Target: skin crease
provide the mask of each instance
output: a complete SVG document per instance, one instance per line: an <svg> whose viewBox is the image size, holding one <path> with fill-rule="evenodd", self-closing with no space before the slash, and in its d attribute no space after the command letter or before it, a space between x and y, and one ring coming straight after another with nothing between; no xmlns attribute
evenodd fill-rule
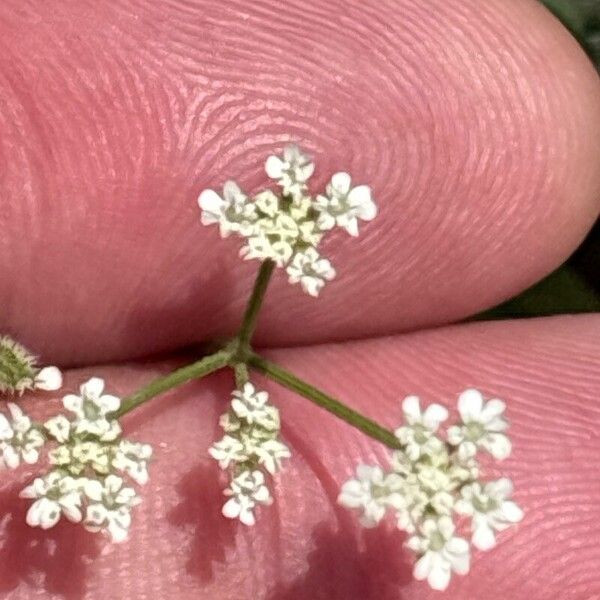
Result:
<svg viewBox="0 0 600 600"><path fill-rule="evenodd" d="M358 461L385 461L386 450L295 397L268 384L285 422L283 434L295 454L276 484L277 502L251 531L218 517L222 487L206 449L219 434L216 422L231 388L231 376L218 375L155 401L125 420L131 437L154 444L157 457L127 544L113 547L67 523L45 533L23 525L26 502L16 496L39 467L4 474L0 484L0 598L246 598L287 599L555 598L571 600L600 596L597 547L600 497L596 471L600 353L598 316L459 326L400 336L328 345L319 342L389 334L459 319L517 292L559 264L579 242L599 211L600 88L597 75L573 39L544 9L531 1L331 2L276 3L197 2L21 2L6 0L0 5L0 331L10 331L49 360L63 365L122 360L199 341L234 329L257 266L238 261L235 241L220 242L215 230L199 227L197 192L234 176L251 192L267 183L258 170L266 155L290 138L304 145L316 158L315 189L321 189L330 174L342 168L372 185L382 213L356 241L340 235L324 247L340 275L316 302L276 277L261 319L258 344L314 346L272 351L271 357L392 428L399 420L399 399L410 392L453 406L457 392L472 384L508 400L515 454L490 475L512 476L527 519L490 554L477 553L470 576L454 579L445 596L412 581L402 535L391 527L364 533L352 515L334 506L336 492ZM65 387L70 390L92 374L104 376L115 393L126 394L176 365L169 361L83 368L69 372ZM52 396L24 400L24 407L39 419L54 413L60 403Z"/></svg>
<svg viewBox="0 0 600 600"><path fill-rule="evenodd" d="M554 268L575 248L598 215L600 192L600 80L572 36L544 8L529 0L356 1L338 0L273 2L172 1L167 3L78 1L56 2L5 0L0 5L1 68L0 73L0 329L14 334L51 362L82 364L128 358L176 348L234 331L257 266L237 260L238 241L220 242L215 228L201 228L196 200L200 191L234 177L250 192L268 184L261 167L266 157L292 138L306 148L316 160L313 190L320 191L333 172L346 168L358 183L370 183L381 212L356 241L340 232L322 246L338 271L338 280L316 301L289 286L280 272L269 294L258 344L285 345L386 334L460 319L513 295Z"/></svg>

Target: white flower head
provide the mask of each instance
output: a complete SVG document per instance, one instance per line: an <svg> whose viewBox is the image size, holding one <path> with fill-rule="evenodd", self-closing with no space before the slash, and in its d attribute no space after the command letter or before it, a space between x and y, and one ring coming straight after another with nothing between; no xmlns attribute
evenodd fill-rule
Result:
<svg viewBox="0 0 600 600"><path fill-rule="evenodd" d="M56 366L50 366L40 369L34 378L34 388L47 391L55 391L61 388L63 380L61 371Z"/></svg>
<svg viewBox="0 0 600 600"><path fill-rule="evenodd" d="M120 435L121 431L117 421L107 418L119 408L121 402L118 397L103 393L104 387L104 381L99 378L93 377L80 387L80 395L68 394L63 399L64 407L75 414L74 428L77 433L84 434L91 434L97 436L103 441L113 441Z"/></svg>
<svg viewBox="0 0 600 600"><path fill-rule="evenodd" d="M413 572L414 577L418 580L426 580L433 589L440 590L445 590L449 583L452 572L463 575L469 572L470 564L470 555L468 542L462 538L454 536L455 527L450 517L443 516L438 519L426 519L420 529L419 534L412 537L408 540L407 545L420 556L415 565Z"/></svg>
<svg viewBox="0 0 600 600"><path fill-rule="evenodd" d="M114 457L112 460L113 467L126 473L137 483L144 486L148 481L149 477L148 470L148 463L152 455L152 448L149 444L134 442L124 439L121 440L116 448Z"/></svg>
<svg viewBox="0 0 600 600"><path fill-rule="evenodd" d="M405 445L405 452L411 460L416 460L423 454L430 454L439 452L443 447L443 441L435 435L441 423L447 419L448 413L446 408L438 404L430 404L425 411L421 411L419 398L415 396L407 396L402 403L402 409L407 425L398 428L394 433L400 442Z"/></svg>
<svg viewBox="0 0 600 600"><path fill-rule="evenodd" d="M395 473L387 474L378 466L359 465L356 470L356 478L345 482L338 497L338 503L349 508L361 511L360 521L363 526L368 528L376 526L383 518L388 507L392 507L398 510L404 510L406 506L406 499L403 495L403 479Z"/></svg>
<svg viewBox="0 0 600 600"><path fill-rule="evenodd" d="M198 199L198 203L202 211L201 216L201 221L203 225L218 224L220 229L220 234L224 238L235 232L245 237L253 231L253 224L256 219L256 207L242 191L236 182L230 180L225 182L223 189L223 198L213 190L209 189L202 191Z"/></svg>
<svg viewBox="0 0 600 600"><path fill-rule="evenodd" d="M300 283L305 292L314 297L318 296L326 281L330 281L334 279L336 273L329 260L321 257L313 247L309 247L302 252L297 252L288 266L286 270L289 277L289 282L293 284Z"/></svg>
<svg viewBox="0 0 600 600"><path fill-rule="evenodd" d="M4 465L11 469L17 468L22 461L28 464L34 464L39 458L39 449L45 444L45 438L39 429L34 426L30 418L22 412L16 404L6 403L11 417L10 422L4 414L0 413L0 456Z"/></svg>
<svg viewBox="0 0 600 600"><path fill-rule="evenodd" d="M280 267L285 265L291 257L295 246L301 235L298 223L289 215L281 213L273 217L262 218L256 223L254 234L248 238L247 244L240 250L240 255L246 259L273 260Z"/></svg>
<svg viewBox="0 0 600 600"><path fill-rule="evenodd" d="M113 542L122 542L127 538L129 528L131 524L131 509L140 502L133 488L125 487L123 479L115 475L109 475L101 482L92 478L84 482L84 492L89 501L83 526L88 530L94 532L103 532L109 535Z"/></svg>
<svg viewBox="0 0 600 600"><path fill-rule="evenodd" d="M230 486L224 491L225 495L231 496L227 502L223 505L222 512L225 517L232 519L238 518L244 524L250 526L255 524L255 517L253 511L257 505L268 505L272 503L272 499L269 491L265 483L265 478L263 473L259 470L245 470L231 481Z"/></svg>
<svg viewBox="0 0 600 600"><path fill-rule="evenodd" d="M283 157L272 155L267 158L265 165L265 171L270 178L276 180L283 190L283 194L291 197L295 199L301 198L304 194L306 189L306 182L310 178L314 171L314 165L308 156L302 152L298 146L294 145L287 145L283 151Z"/></svg>
<svg viewBox="0 0 600 600"><path fill-rule="evenodd" d="M483 484L475 482L462 488L461 493L462 497L456 502L455 509L459 514L471 516L472 542L475 547L481 550L488 550L496 546L495 531L501 531L522 520L524 511L513 501L509 500L513 489L512 482L506 478L501 479Z"/></svg>
<svg viewBox="0 0 600 600"><path fill-rule="evenodd" d="M495 458L501 460L507 458L511 451L511 443L509 439L504 433L508 427L508 423L504 416L505 403L497 399L492 399L484 403L483 395L477 389L468 389L460 394L458 401L458 408L463 424L448 428L448 442L457 446L460 457L470 457L474 456L478 448L482 448L490 453Z"/></svg>
<svg viewBox="0 0 600 600"><path fill-rule="evenodd" d="M59 471L52 471L43 478L37 478L27 487L21 491L20 497L36 499L27 512L26 521L28 525L45 529L52 527L59 521L61 514L71 521L78 522L82 519L81 505L82 499L77 480Z"/></svg>
<svg viewBox="0 0 600 600"><path fill-rule="evenodd" d="M258 391L251 382L244 383L243 390L234 390L232 393L231 407L236 416L249 424L257 424L268 430L279 430L280 423L278 410L274 407L268 404L269 394L265 391Z"/></svg>
<svg viewBox="0 0 600 600"><path fill-rule="evenodd" d="M358 236L358 220L369 221L375 218L377 214L377 208L372 198L369 186L361 185L353 188L350 174L343 172L335 173L326 189L327 195L320 195L316 197L315 208L320 212L317 223L321 230L330 230L336 225L343 228L352 236Z"/></svg>

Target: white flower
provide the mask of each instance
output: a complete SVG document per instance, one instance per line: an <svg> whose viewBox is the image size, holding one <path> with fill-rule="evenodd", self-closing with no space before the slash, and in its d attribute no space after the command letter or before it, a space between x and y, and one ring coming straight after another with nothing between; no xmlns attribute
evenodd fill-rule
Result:
<svg viewBox="0 0 600 600"><path fill-rule="evenodd" d="M121 400L117 397L103 393L105 383L102 379L93 377L80 387L80 395L68 394L63 399L64 407L75 414L76 418L73 423L76 432L82 434L90 434L98 436L103 441L113 441L120 435L121 429L116 421L107 419L107 416L116 411L120 406Z"/></svg>
<svg viewBox="0 0 600 600"><path fill-rule="evenodd" d="M22 461L30 465L38 461L39 455L39 448L43 446L45 441L43 434L33 425L30 418L22 412L16 404L6 403L11 416L11 422L0 412L0 450L2 462L10 469L16 469Z"/></svg>
<svg viewBox="0 0 600 600"><path fill-rule="evenodd" d="M383 470L377 466L359 465L356 470L356 479L352 479L344 483L338 498L338 503L349 508L361 510L360 523L366 527L373 527L379 523L384 516L387 508L392 507L398 510L404 510L406 506L406 500L403 496L403 479L397 474L384 474Z"/></svg>
<svg viewBox="0 0 600 600"><path fill-rule="evenodd" d="M223 199L214 190L208 189L203 191L198 198L198 203L202 211L201 216L201 221L203 225L219 224L221 236L225 238L232 233L238 233L243 236L249 235L253 229L253 223L256 219L255 206L241 190L234 181L226 181L223 190Z"/></svg>
<svg viewBox="0 0 600 600"><path fill-rule="evenodd" d="M472 544L480 550L488 550L496 546L495 531L501 531L518 522L523 518L523 512L515 502L508 500L512 494L513 489L512 482L505 478L483 484L475 482L462 488L461 492L462 498L456 502L455 510L460 514L472 516Z"/></svg>
<svg viewBox="0 0 600 600"><path fill-rule="evenodd" d="M254 199L256 208L265 215L271 218L275 217L280 211L278 196L270 190L265 190L256 195Z"/></svg>
<svg viewBox="0 0 600 600"><path fill-rule="evenodd" d="M114 475L108 475L102 483L97 480L87 480L84 485L84 492L91 502L87 507L84 527L88 530L94 532L102 531L107 533L115 543L126 540L131 522L131 508L138 504L139 500L133 488L123 487L123 479Z"/></svg>
<svg viewBox="0 0 600 600"><path fill-rule="evenodd" d="M423 454L430 454L438 452L443 448L443 443L435 434L439 426L448 416L448 410L439 404L432 404L423 412L421 411L419 398L415 396L408 396L403 400L402 408L407 425L401 427L395 431L395 435L404 446L406 454L412 460L416 460Z"/></svg>
<svg viewBox="0 0 600 600"><path fill-rule="evenodd" d="M62 385L62 373L56 366L49 366L39 370L34 379L34 388L46 391L54 391L60 389Z"/></svg>
<svg viewBox="0 0 600 600"><path fill-rule="evenodd" d="M321 230L330 230L336 225L345 229L352 236L358 236L358 219L369 221L375 218L377 214L377 208L371 197L371 191L368 186L362 185L352 188L350 175L344 172L335 173L326 189L327 196L320 195L316 197L315 207L320 213L317 223Z"/></svg>
<svg viewBox="0 0 600 600"><path fill-rule="evenodd" d="M265 164L265 170L268 176L278 182L282 186L284 195L288 195L294 198L298 198L302 197L306 188L306 182L314 172L314 166L309 157L302 152L297 145L287 145L283 151L283 158L273 155L268 157Z"/></svg>
<svg viewBox="0 0 600 600"><path fill-rule="evenodd" d="M238 439L229 435L225 435L221 440L213 444L209 449L209 454L216 460L217 460L221 469L227 469L231 463L242 462L248 459L248 456L246 452L246 446Z"/></svg>
<svg viewBox="0 0 600 600"><path fill-rule="evenodd" d="M152 455L152 447L148 444L133 442L126 440L121 440L116 449L115 455L112 461L112 466L127 473L137 483L141 485L145 485L149 479L148 468L148 462Z"/></svg>
<svg viewBox="0 0 600 600"><path fill-rule="evenodd" d="M469 571L470 563L469 545L466 540L454 536L454 525L451 519L445 515L436 520L427 518L420 529L420 534L410 538L407 543L408 547L418 553L420 557L416 563L413 572L414 577L418 580L426 579L432 588L438 590L445 590L449 583L452 570L462 576Z"/></svg>
<svg viewBox="0 0 600 600"><path fill-rule="evenodd" d="M57 415L44 423L44 426L48 432L57 442L62 443L66 442L69 438L71 433L71 422L63 415Z"/></svg>
<svg viewBox="0 0 600 600"><path fill-rule="evenodd" d="M304 291L314 297L318 296L326 281L330 281L334 278L336 273L329 260L322 258L314 248L310 247L305 250L295 254L292 261L288 266L286 270L289 277L289 282L293 284L300 283Z"/></svg>
<svg viewBox="0 0 600 600"><path fill-rule="evenodd" d="M257 457L258 461L270 474L274 474L281 469L281 463L282 459L291 457L289 448L283 443L276 439L267 439L267 440L255 442L251 447L253 455Z"/></svg>
<svg viewBox="0 0 600 600"><path fill-rule="evenodd" d="M252 383L246 382L242 390L236 390L232 392L232 396L231 407L236 416L250 424L255 423L268 430L279 430L279 415L278 411L275 407L268 405L269 394L265 391L257 391Z"/></svg>
<svg viewBox="0 0 600 600"><path fill-rule="evenodd" d="M450 427L448 431L448 440L451 444L457 445L460 457L470 457L474 456L478 447L485 449L495 458L501 460L507 458L511 451L511 443L508 437L503 433L508 427L508 423L504 417L505 404L501 400L492 399L485 403L482 395L478 390L468 389L459 395L458 404L458 409L462 419L463 425Z"/></svg>
<svg viewBox="0 0 600 600"><path fill-rule="evenodd" d="M109 447L104 444L89 440L80 442L73 445L71 452L74 465L81 464L82 466L89 465L98 473L105 474L109 472L110 464Z"/></svg>
<svg viewBox="0 0 600 600"><path fill-rule="evenodd" d="M252 471L244 471L232 480L229 488L224 491L224 494L232 497L223 505L222 512L225 517L233 519L238 518L244 524L250 526L255 523L255 518L253 512L254 508L259 504L268 505L272 503L272 499L269 491L265 483L264 474L258 470Z"/></svg>
<svg viewBox="0 0 600 600"><path fill-rule="evenodd" d="M239 432L242 425L242 421L235 414L229 411L220 416L219 420L219 424L223 429L227 433L234 433Z"/></svg>
<svg viewBox="0 0 600 600"><path fill-rule="evenodd" d="M77 480L57 471L53 471L43 478L37 478L27 487L21 491L20 497L36 499L27 512L26 520L27 524L33 527L38 526L44 529L48 529L56 524L63 513L69 521L78 522L82 520L81 505L82 501Z"/></svg>
<svg viewBox="0 0 600 600"><path fill-rule="evenodd" d="M287 241L279 239L272 240L260 232L248 238L247 243L240 250L240 256L246 260L251 260L255 259L261 261L269 259L274 261L280 267L286 264L293 254L293 249L291 244Z"/></svg>

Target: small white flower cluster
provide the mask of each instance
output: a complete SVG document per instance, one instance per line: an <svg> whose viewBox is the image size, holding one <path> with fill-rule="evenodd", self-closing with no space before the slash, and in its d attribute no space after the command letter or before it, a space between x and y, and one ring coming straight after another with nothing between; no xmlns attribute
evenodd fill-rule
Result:
<svg viewBox="0 0 600 600"><path fill-rule="evenodd" d="M427 580L432 589L443 590L448 586L452 572L466 575L470 566L470 546L467 540L455 535L454 515L471 516L471 545L481 550L488 550L496 545L495 532L503 530L522 519L523 513L516 503L510 500L513 484L506 478L485 482L479 481L479 467L476 456L478 450L485 450L498 460L510 455L511 445L506 433L509 424L504 417L505 404L496 398L486 402L479 391L469 388L458 397L458 409L462 422L448 429L445 442L438 434L439 426L448 418L448 411L441 405L433 404L422 411L418 397L410 396L404 399L402 407L406 423L394 433L403 447L392 455L392 470L386 474L380 467L361 465L357 468L356 477L343 485L338 500L341 505L361 511L360 521L365 527L373 527L381 521L388 509L394 512L398 527L410 535L406 545L418 555L413 574L417 580Z"/></svg>
<svg viewBox="0 0 600 600"><path fill-rule="evenodd" d="M272 499L266 480L265 472L272 476L281 469L281 460L290 457L290 452L287 446L278 439L280 428L279 410L268 403L269 397L267 391L259 391L249 382L244 384L243 389L233 391L230 410L221 417L220 423L225 432L225 436L208 450L211 456L216 459L223 470L229 470L231 476L230 485L224 492L229 498L224 505L222 511L223 515L233 519L237 518L246 525L253 525L255 521L254 509L259 505L271 505Z"/></svg>
<svg viewBox="0 0 600 600"><path fill-rule="evenodd" d="M41 425L33 423L16 405L9 403L10 421L0 412L0 445L3 465L14 470L22 462L32 464L38 461L40 448L48 442L56 442L56 446L47 453L52 468L45 476L37 478L20 493L21 497L35 499L26 516L27 524L45 529L55 526L62 514L70 521L81 522L88 531L107 533L116 543L126 539L131 521L131 508L140 502L134 489L127 486L118 472L125 473L141 486L148 481L147 466L152 454L151 446L122 439L120 424L110 415L119 409L121 401L118 397L105 394L103 379L92 378L80 387L80 395L67 394L63 399L63 406L74 415L71 419L59 414Z"/></svg>
<svg viewBox="0 0 600 600"><path fill-rule="evenodd" d="M280 267L285 267L291 284L299 283L305 292L316 297L326 282L335 278L335 271L329 260L321 256L317 250L324 233L337 226L343 228L352 236L358 236L358 220L370 221L377 215L377 208L372 199L370 187L363 185L352 187L351 176L343 172L334 174L326 189L326 194L311 198L306 184L314 170L314 163L294 144L284 148L283 157L269 156L265 165L266 174L281 186L281 197L270 190L262 191L253 198L248 197L234 181L227 181L224 185L222 198L215 190L203 190L198 200L202 213L202 224L218 224L222 238L233 233L247 239L239 254L246 259L272 260Z"/></svg>
<svg viewBox="0 0 600 600"><path fill-rule="evenodd" d="M0 336L0 393L15 393L21 395L28 390L56 391L62 386L62 375L59 369L53 366L42 368L36 365L37 359L23 346L8 336Z"/></svg>

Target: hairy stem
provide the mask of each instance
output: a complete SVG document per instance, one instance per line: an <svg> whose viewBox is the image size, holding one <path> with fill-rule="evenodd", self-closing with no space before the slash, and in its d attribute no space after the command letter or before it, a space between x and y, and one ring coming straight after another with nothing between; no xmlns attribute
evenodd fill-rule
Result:
<svg viewBox="0 0 600 600"><path fill-rule="evenodd" d="M275 266L274 260L266 260L262 264L258 273L251 296L248 302L238 337L239 349L240 354L243 358L245 353L249 350L250 344L256 325L259 312L262 305L269 282Z"/></svg>
<svg viewBox="0 0 600 600"><path fill-rule="evenodd" d="M247 364L243 362L237 362L233 364L233 368L235 376L235 383L237 389L242 389L245 384L249 381L249 376Z"/></svg>
<svg viewBox="0 0 600 600"><path fill-rule="evenodd" d="M399 441L392 432L384 428L375 422L357 412L334 398L330 396L277 365L252 352L247 359L250 367L276 382L308 399L364 433L370 437L394 449L401 449L402 447Z"/></svg>
<svg viewBox="0 0 600 600"><path fill-rule="evenodd" d="M187 366L181 368L163 377L157 378L150 383L123 400L120 409L114 413L114 418L119 418L150 399L169 390L185 383L193 379L199 379L228 365L232 358L234 350L228 346L221 350Z"/></svg>

